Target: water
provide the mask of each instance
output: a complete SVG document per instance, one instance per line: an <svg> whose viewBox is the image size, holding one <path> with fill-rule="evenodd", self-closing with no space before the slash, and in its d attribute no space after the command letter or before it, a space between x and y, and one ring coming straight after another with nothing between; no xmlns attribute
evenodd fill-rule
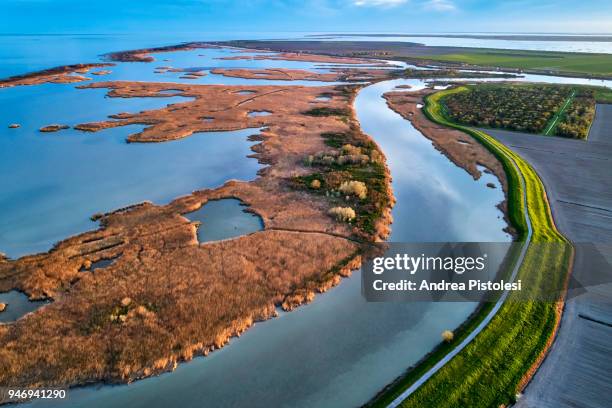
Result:
<svg viewBox="0 0 612 408"><path fill-rule="evenodd" d="M323 68L321 64L301 61L263 60L228 60L222 58L240 56L251 57L265 54L254 52L243 52L228 48L205 48L199 49L151 54L156 60L149 63L119 63L115 66L107 68L113 72L104 76L87 75L95 82L115 80L135 79L150 82L167 82L191 84L258 85L285 85L320 86L329 85L329 82L300 80L296 81L257 79L250 79L227 77L220 74L214 74L210 71L216 68L228 69L233 68L238 69L242 68L257 69L275 68L296 69L303 69L320 73L329 73L334 64L328 64ZM195 79L180 78L187 72L172 72L168 70L160 73L158 67L176 68L189 71L200 71L206 74Z"/></svg>
<svg viewBox="0 0 612 408"><path fill-rule="evenodd" d="M97 62L101 55L112 52L134 49L157 47L193 41L214 41L235 40L247 38L254 39L264 39L283 36L283 33L243 33L234 31L202 34L198 33L157 34L149 32L142 34L137 33L121 34L0 34L0 78L36 71L62 65L90 62ZM297 33L286 34L291 37L302 36Z"/></svg>
<svg viewBox="0 0 612 408"><path fill-rule="evenodd" d="M393 210L393 231L390 240L399 242L480 241L506 241L511 238L501 230L506 226L501 213L495 206L505 198L500 188L494 189L485 188L488 182L499 186L499 182L494 175L484 173L476 183L469 174L451 163L433 147L431 143L406 120L379 101L381 95L401 85L412 85L414 90L420 88L414 80L395 80L382 82L368 87L361 91L355 103L359 121L363 130L374 137L386 155L393 179L393 188L397 203Z"/></svg>
<svg viewBox="0 0 612 408"><path fill-rule="evenodd" d="M272 112L268 111L251 111L246 115L249 117L254 117L267 116L272 114Z"/></svg>
<svg viewBox="0 0 612 408"><path fill-rule="evenodd" d="M201 223L197 231L198 241L201 243L222 240L244 235L252 233L263 229L264 225L260 217L254 214L246 212L244 204L240 200L234 199L222 199L208 202L198 210L183 215L192 221L200 221Z"/></svg>
<svg viewBox="0 0 612 408"><path fill-rule="evenodd" d="M29 301L28 297L23 293L15 290L3 293L0 293L0 303L3 303L7 305L5 311L0 313L0 324L13 322L27 314L36 310L48 303L43 301L34 301L36 302Z"/></svg>
<svg viewBox="0 0 612 408"><path fill-rule="evenodd" d="M102 269L107 267L111 265L114 261L116 259L112 258L114 259L102 259L98 261L92 263L90 267L87 269L83 266L80 270L80 272L92 272L98 269Z"/></svg>

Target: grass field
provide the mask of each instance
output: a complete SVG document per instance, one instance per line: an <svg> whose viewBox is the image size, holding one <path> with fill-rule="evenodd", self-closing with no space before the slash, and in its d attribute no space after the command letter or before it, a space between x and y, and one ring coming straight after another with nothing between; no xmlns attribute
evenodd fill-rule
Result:
<svg viewBox="0 0 612 408"><path fill-rule="evenodd" d="M523 383L525 374L540 360L551 340L560 317L559 311L561 303L557 301L514 301L511 295L485 329L454 358L402 403L401 407L497 407L514 401ZM445 96L465 89L455 88L434 94L427 98L425 111L431 120L464 131L472 136L490 150L503 164L508 178L509 186L508 199L510 220L518 231L519 239L524 238L527 230L525 211L528 212L533 231L532 239L517 278L529 282L525 290L536 291L551 284L562 285L566 278L572 253L571 245L557 230L554 224L542 182L532 167L518 155L484 132L451 123L445 115L440 100ZM451 345L440 348L418 367L373 401L371 406L386 406L424 372L445 354L443 348L450 350L469 331L464 329ZM486 305L473 319L476 323L467 323L466 328L474 327L486 314L490 305ZM520 182L521 174L524 180L525 189Z"/></svg>
<svg viewBox="0 0 612 408"><path fill-rule="evenodd" d="M543 70L576 74L608 76L612 75L612 54L567 53L514 50L481 49L483 50L470 49L469 51L459 53L445 54L425 57L431 60L444 61L491 67Z"/></svg>
<svg viewBox="0 0 612 408"><path fill-rule="evenodd" d="M595 97L597 102L600 103L605 103L612 104L612 89L601 87L593 87L595 91Z"/></svg>

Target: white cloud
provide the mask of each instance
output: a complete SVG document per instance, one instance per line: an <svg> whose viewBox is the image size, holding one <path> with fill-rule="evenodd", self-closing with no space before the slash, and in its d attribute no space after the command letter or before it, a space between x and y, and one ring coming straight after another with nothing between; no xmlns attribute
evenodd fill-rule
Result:
<svg viewBox="0 0 612 408"><path fill-rule="evenodd" d="M409 0L352 0L352 3L357 6L361 6L386 7L392 7L400 5L405 3Z"/></svg>
<svg viewBox="0 0 612 408"><path fill-rule="evenodd" d="M423 5L424 9L434 11L443 12L454 11L457 9L452 0L427 0Z"/></svg>

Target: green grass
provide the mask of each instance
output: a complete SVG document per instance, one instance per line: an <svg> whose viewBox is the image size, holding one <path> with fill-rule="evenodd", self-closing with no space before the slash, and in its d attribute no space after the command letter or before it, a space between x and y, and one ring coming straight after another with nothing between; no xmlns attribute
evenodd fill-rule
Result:
<svg viewBox="0 0 612 408"><path fill-rule="evenodd" d="M328 116L339 116L344 117L349 115L348 111L344 109L324 107L317 108L313 108L303 113L307 115L314 116L319 116L323 117Z"/></svg>
<svg viewBox="0 0 612 408"><path fill-rule="evenodd" d="M607 76L612 75L612 54L571 53L511 50L480 49L482 50L470 50L465 52L439 55L425 57L430 60L444 61L491 67L496 67L553 71L565 73L601 76Z"/></svg>
<svg viewBox="0 0 612 408"><path fill-rule="evenodd" d="M556 301L514 301L512 293L492 320L482 332L454 358L402 403L401 407L496 407L514 401L521 379L546 348L558 319ZM517 279L522 279L524 290L534 294L552 283L558 288L565 281L572 252L571 245L557 230L553 221L543 185L534 169L518 155L484 132L450 122L444 114L441 98L452 93L466 91L465 86L440 92L427 97L424 111L432 121L464 131L471 135L488 149L501 161L507 174L509 187L508 200L510 221L518 231L520 241L525 238L527 230L525 211L529 214L532 226L532 240L518 273ZM370 404L374 406L385 406L452 348L444 346ZM456 345L490 310L491 304L485 305L451 344ZM519 170L524 179L525 189L520 181ZM526 194L527 206L523 203Z"/></svg>
<svg viewBox="0 0 612 408"><path fill-rule="evenodd" d="M595 98L598 103L612 103L612 89L603 87L592 87L595 91Z"/></svg>

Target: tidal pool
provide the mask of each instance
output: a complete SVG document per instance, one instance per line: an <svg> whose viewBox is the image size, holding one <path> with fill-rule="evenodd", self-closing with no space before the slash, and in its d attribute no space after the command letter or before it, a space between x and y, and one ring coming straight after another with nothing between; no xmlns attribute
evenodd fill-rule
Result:
<svg viewBox="0 0 612 408"><path fill-rule="evenodd" d="M197 221L202 222L197 231L198 241L201 243L227 239L252 233L263 229L264 226L260 216L245 211L245 206L239 199L223 199L209 201L199 209L183 215L191 221Z"/></svg>
<svg viewBox="0 0 612 408"><path fill-rule="evenodd" d="M29 313L34 311L48 303L44 301L30 301L24 293L15 290L7 292L0 293L0 303L4 303L6 305L6 309L2 312L0 312L0 324L5 323L10 323L15 321Z"/></svg>
<svg viewBox="0 0 612 408"><path fill-rule="evenodd" d="M267 116L273 113L269 111L249 111L247 115L248 117L252 117Z"/></svg>

